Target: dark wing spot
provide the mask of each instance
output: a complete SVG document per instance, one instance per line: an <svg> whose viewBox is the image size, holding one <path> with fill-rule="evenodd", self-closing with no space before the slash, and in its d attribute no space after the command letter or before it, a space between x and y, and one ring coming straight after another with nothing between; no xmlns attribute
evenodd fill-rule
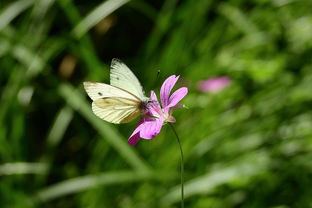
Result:
<svg viewBox="0 0 312 208"><path fill-rule="evenodd" d="M114 68L118 66L116 65L119 65L123 63L120 59L114 58L113 58L111 63L111 67Z"/></svg>
<svg viewBox="0 0 312 208"><path fill-rule="evenodd" d="M119 77L115 78L118 80L119 80Z"/></svg>
<svg viewBox="0 0 312 208"><path fill-rule="evenodd" d="M98 92L98 95L100 96L104 95L100 92Z"/></svg>

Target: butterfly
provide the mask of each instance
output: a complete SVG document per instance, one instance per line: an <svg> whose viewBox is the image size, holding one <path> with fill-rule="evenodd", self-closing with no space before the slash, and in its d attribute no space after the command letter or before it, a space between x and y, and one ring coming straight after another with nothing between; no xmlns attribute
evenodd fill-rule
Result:
<svg viewBox="0 0 312 208"><path fill-rule="evenodd" d="M138 79L132 72L121 60L114 58L111 63L110 76L110 85L102 83L96 82L87 81L83 83L85 89L89 97L93 100L92 105L92 110L95 115L104 120L111 123L118 124L122 123L126 123L132 120L138 116L145 113L147 103L151 102L149 98L146 97L142 87Z"/></svg>

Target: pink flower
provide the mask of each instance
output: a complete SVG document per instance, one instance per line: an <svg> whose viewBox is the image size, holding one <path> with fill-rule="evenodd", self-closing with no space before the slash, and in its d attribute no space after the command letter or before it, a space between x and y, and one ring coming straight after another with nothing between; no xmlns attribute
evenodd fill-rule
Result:
<svg viewBox="0 0 312 208"><path fill-rule="evenodd" d="M178 102L183 99L186 94L188 93L188 89L186 87L182 87L177 90L170 96L171 91L175 84L180 77L173 75L166 79L162 86L160 91L160 95L161 105L159 103L156 95L154 91L151 91L151 100L153 101L147 104L147 112L146 117L142 118L139 122L136 128L128 140L129 145L136 145L140 138L147 139L152 139L158 135L164 123L170 122L172 123L176 121L172 114L175 109L182 107Z"/></svg>
<svg viewBox="0 0 312 208"><path fill-rule="evenodd" d="M213 77L207 80L202 81L198 83L198 89L203 92L218 92L225 88L226 87L231 83L231 80L226 76L222 76L224 77Z"/></svg>

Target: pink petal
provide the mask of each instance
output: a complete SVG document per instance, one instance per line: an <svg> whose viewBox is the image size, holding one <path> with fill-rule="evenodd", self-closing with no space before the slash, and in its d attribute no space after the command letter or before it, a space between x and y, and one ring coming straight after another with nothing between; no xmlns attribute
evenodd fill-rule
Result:
<svg viewBox="0 0 312 208"><path fill-rule="evenodd" d="M154 91L151 91L151 95L150 97L153 103L151 103L148 105L148 109L152 112L152 115L155 115L155 111L156 112L158 116L159 112L160 110L161 112L161 108L156 95Z"/></svg>
<svg viewBox="0 0 312 208"><path fill-rule="evenodd" d="M158 99L156 94L152 89L150 97L152 101L157 101L158 103Z"/></svg>
<svg viewBox="0 0 312 208"><path fill-rule="evenodd" d="M171 75L173 76L168 77L164 82L161 87L160 93L160 97L163 108L165 108L168 104L169 100L169 96L172 89L179 78L179 76Z"/></svg>
<svg viewBox="0 0 312 208"><path fill-rule="evenodd" d="M161 117L162 113L162 110L159 103L156 95L154 91L151 91L151 94L150 99L153 101L147 104L147 111L146 115L151 116L157 117Z"/></svg>
<svg viewBox="0 0 312 208"><path fill-rule="evenodd" d="M218 92L220 91L229 85L231 82L230 78L226 77L228 76L225 76L221 77L213 77L207 80L199 82L198 85L198 89L203 92Z"/></svg>
<svg viewBox="0 0 312 208"><path fill-rule="evenodd" d="M167 107L172 107L178 104L178 102L182 100L186 95L188 93L188 89L185 87L181 87L172 94L169 99L169 103Z"/></svg>
<svg viewBox="0 0 312 208"><path fill-rule="evenodd" d="M138 131L136 134L132 134L129 138L128 140L128 144L134 146L139 142L140 138L140 135Z"/></svg>
<svg viewBox="0 0 312 208"><path fill-rule="evenodd" d="M169 99L169 103L164 109L164 113L166 114L168 113L170 108L177 106L178 102L184 98L188 92L188 89L185 87L181 87L172 94Z"/></svg>
<svg viewBox="0 0 312 208"><path fill-rule="evenodd" d="M156 118L158 119L152 118L146 118L146 122L143 123L140 132L140 137L144 139L151 139L157 136L159 133L162 127L163 123L163 119L161 118Z"/></svg>
<svg viewBox="0 0 312 208"><path fill-rule="evenodd" d="M137 144L137 143L140 139L140 131L142 127L142 123L143 124L145 120L144 118L140 120L135 129L131 135L128 140L128 144L133 146Z"/></svg>

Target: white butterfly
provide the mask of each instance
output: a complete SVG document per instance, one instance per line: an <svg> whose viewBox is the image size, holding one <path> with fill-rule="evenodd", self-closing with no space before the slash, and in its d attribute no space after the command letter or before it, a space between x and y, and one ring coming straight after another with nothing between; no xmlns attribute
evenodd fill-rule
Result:
<svg viewBox="0 0 312 208"><path fill-rule="evenodd" d="M132 72L123 62L118 59L112 59L110 74L110 85L102 83L94 82L84 82L84 87L89 97L93 100L92 105L92 109L95 115L106 121L117 124L129 122L141 114L144 114L147 102L150 102L150 99L146 97L144 92L140 83L136 77Z"/></svg>

